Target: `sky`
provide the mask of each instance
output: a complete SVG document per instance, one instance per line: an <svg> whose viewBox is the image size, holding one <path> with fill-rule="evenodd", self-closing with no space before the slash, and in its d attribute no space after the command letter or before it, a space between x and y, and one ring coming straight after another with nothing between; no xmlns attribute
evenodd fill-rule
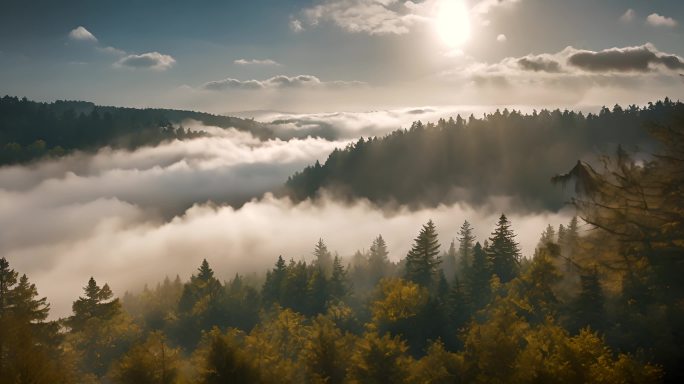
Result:
<svg viewBox="0 0 684 384"><path fill-rule="evenodd" d="M168 107L223 113L273 111L297 113L354 112L427 106L466 105L523 105L576 106L642 103L667 96L678 100L684 96L684 50L683 38L684 2L671 0L587 0L565 1L533 0L318 0L188 1L130 0L72 1L4 0L0 17L0 93L27 97L34 100L79 99L107 105Z"/></svg>

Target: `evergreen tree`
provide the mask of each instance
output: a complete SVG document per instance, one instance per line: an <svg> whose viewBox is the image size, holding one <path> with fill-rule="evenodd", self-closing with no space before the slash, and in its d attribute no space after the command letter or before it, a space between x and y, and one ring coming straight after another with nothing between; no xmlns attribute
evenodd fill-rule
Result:
<svg viewBox="0 0 684 384"><path fill-rule="evenodd" d="M329 298L329 283L323 272L320 268L315 267L308 284L308 297L309 301L308 310L304 313L310 316L324 312L326 304Z"/></svg>
<svg viewBox="0 0 684 384"><path fill-rule="evenodd" d="M322 239L320 239L315 246L313 254L315 258L315 263L324 273L326 277L329 277L332 271L332 265L333 259L332 255L325 244Z"/></svg>
<svg viewBox="0 0 684 384"><path fill-rule="evenodd" d="M368 259L369 280L372 285L375 285L381 278L388 276L390 261L389 263L387 247L385 242L381 235L379 235L373 242L370 248L370 253Z"/></svg>
<svg viewBox="0 0 684 384"><path fill-rule="evenodd" d="M438 241L435 225L431 219L422 228L406 258L405 275L407 279L425 287L432 287L437 269L442 260L438 257L440 245Z"/></svg>
<svg viewBox="0 0 684 384"><path fill-rule="evenodd" d="M470 273L470 269L473 262L473 249L475 242L475 237L473 233L473 229L468 221L464 221L464 222L459 231L459 251L461 268L462 272L461 276L465 276Z"/></svg>
<svg viewBox="0 0 684 384"><path fill-rule="evenodd" d="M511 225L506 216L502 213L495 230L490 238L490 244L488 252L489 263L492 273L497 275L502 283L506 283L517 276L521 257L519 247L515 240L515 235L511 229Z"/></svg>
<svg viewBox="0 0 684 384"><path fill-rule="evenodd" d="M341 259L336 255L333 261L333 266L332 275L330 281L330 294L332 298L339 300L344 299L348 293L349 289L348 285L347 272L345 268L342 265Z"/></svg>
<svg viewBox="0 0 684 384"><path fill-rule="evenodd" d="M276 303L280 303L281 301L283 286L285 280L287 276L286 264L282 256L279 256L277 262L272 270L267 272L266 279L262 288L262 295L264 302L269 304Z"/></svg>
<svg viewBox="0 0 684 384"><path fill-rule="evenodd" d="M575 311L572 318L575 319L575 330L578 330L589 325L594 330L603 330L605 313L604 308L605 299L597 271L595 267L591 272L581 275L581 291L575 302Z"/></svg>
<svg viewBox="0 0 684 384"><path fill-rule="evenodd" d="M443 261L441 265L443 273L451 278L455 277L457 270L456 266L457 262L457 253L454 241L452 240L449 247L448 251L442 256Z"/></svg>
<svg viewBox="0 0 684 384"><path fill-rule="evenodd" d="M548 244L556 244L557 239L556 238L556 232L554 228L554 227L549 224L545 230L543 231L538 244L536 248L543 248L548 246Z"/></svg>
<svg viewBox="0 0 684 384"><path fill-rule="evenodd" d="M113 294L107 284L100 288L92 276L84 288L85 297L80 297L72 304L73 315L69 318L68 323L74 333L82 330L88 320L94 318L101 320L107 320L112 318L121 312L121 305L118 299L112 299Z"/></svg>
<svg viewBox="0 0 684 384"><path fill-rule="evenodd" d="M491 275L487 259L487 254L478 241L473 248L473 262L470 273L465 278L465 295L469 303L476 309L482 308L489 300L490 282Z"/></svg>

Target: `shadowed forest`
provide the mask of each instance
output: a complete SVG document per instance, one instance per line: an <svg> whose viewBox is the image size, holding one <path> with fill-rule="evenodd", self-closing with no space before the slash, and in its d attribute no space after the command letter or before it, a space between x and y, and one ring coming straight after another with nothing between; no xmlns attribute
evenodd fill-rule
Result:
<svg viewBox="0 0 684 384"><path fill-rule="evenodd" d="M445 185L477 185L475 179L455 179L444 165L465 163L458 156L491 156L494 164L510 164L510 168L494 172L495 167L467 171L473 178L493 173L502 190L509 187L506 177L524 179L516 184L533 190L539 185L540 195L511 190L512 195L530 196L531 205L553 206L563 202L544 198L546 189L574 185L576 194L569 200L579 215L561 227L540 228L540 241L532 257L523 257L516 241L515 226L503 213L487 238L476 238L466 217L454 243L437 237L437 223L430 221L406 236L415 239L407 255L390 255L379 227L371 244L358 244L359 251L352 258L342 258L322 240L312 246L312 260L286 260L274 254L272 269L256 275L217 276L205 259L187 282L172 276L159 283L151 281L143 290L115 297L107 282L84 276L82 296L74 298L72 316L49 321L49 302L24 273L15 270L5 258L0 259L0 380L4 383L30 382L203 383L309 382L322 383L502 383L577 382L620 383L681 382L684 351L683 259L684 235L684 127L681 103L663 102L644 108L615 109L586 117L572 113L546 111L529 117L506 111L468 122L459 119L424 125L416 122L409 131L398 131L382 139L362 140L331 155L325 165L317 164L292 177L287 184L301 197L312 195L320 187L344 181L356 195L368 197L391 196L402 202L421 194L392 183L407 180L419 185L424 177L442 191ZM559 154L549 143L565 131L604 131L608 142L642 143L641 130L617 131L627 121L647 124L652 153L634 152L628 146L611 148L613 154L589 161L546 161ZM516 162L502 146L509 141L512 148L524 147L542 151L533 160L523 151ZM579 138L567 144L569 153L581 153L592 141ZM397 148L407 148L407 157L396 156ZM377 184L363 184L377 175ZM533 131L539 141L529 143ZM537 178L550 185L534 184ZM414 162L420 153L424 162Z"/></svg>

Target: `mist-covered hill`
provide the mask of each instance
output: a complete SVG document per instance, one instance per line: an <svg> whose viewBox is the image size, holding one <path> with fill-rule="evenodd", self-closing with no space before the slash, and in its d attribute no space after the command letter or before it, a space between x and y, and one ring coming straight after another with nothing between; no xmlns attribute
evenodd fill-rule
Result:
<svg viewBox="0 0 684 384"><path fill-rule="evenodd" d="M559 209L566 201L570 192L554 186L549 181L553 175L571 168L580 159L595 162L600 155L613 153L617 145L650 153L654 144L648 133L650 126L668 122L677 113L684 111L684 104L666 99L641 108L636 106L604 108L597 114L584 114L570 111L548 110L526 114L505 109L479 119L474 117L439 120L436 124L416 122L408 129L399 130L380 138L361 139L343 149L333 151L324 164L317 163L292 176L286 183L286 193L298 201L315 195L322 189L330 190L342 197L364 197L379 203L393 202L411 205L434 205L459 201L477 205L486 203L497 197L511 198L514 206L527 210Z"/></svg>
<svg viewBox="0 0 684 384"><path fill-rule="evenodd" d="M107 146L114 148L134 149L142 146L155 145L168 139L184 139L196 137L203 133L189 131L178 126L185 121L194 120L208 126L231 128L252 133L256 137L262 139L273 138L273 132L268 128L252 120L198 112L167 109L143 109L103 106L98 106L91 102L79 101L57 101L50 103L38 102L6 96L0 99L0 165L5 164L22 163L46 156L57 157L75 150L94 150Z"/></svg>

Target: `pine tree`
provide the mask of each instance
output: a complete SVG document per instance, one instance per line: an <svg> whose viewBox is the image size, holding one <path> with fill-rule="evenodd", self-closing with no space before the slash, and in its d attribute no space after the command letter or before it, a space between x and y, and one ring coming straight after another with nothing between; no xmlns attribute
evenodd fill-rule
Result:
<svg viewBox="0 0 684 384"><path fill-rule="evenodd" d="M555 244L556 242L556 232L554 228L554 227L549 224L546 229L542 232L537 248L542 248L546 247L549 243Z"/></svg>
<svg viewBox="0 0 684 384"><path fill-rule="evenodd" d="M481 308L489 301L490 291L490 282L491 274L488 264L486 251L485 251L478 241L473 248L473 262L470 273L465 278L465 285L464 289L467 300L473 307L475 309Z"/></svg>
<svg viewBox="0 0 684 384"><path fill-rule="evenodd" d="M472 264L474 241L475 243L475 237L473 233L473 229L468 221L464 221L464 222L459 231L459 251L461 268L462 272L462 276L469 274L470 268Z"/></svg>
<svg viewBox="0 0 684 384"><path fill-rule="evenodd" d="M313 266L314 270L308 283L308 300L309 298L308 310L305 314L310 316L324 312L326 304L329 298L329 283L321 269Z"/></svg>
<svg viewBox="0 0 684 384"><path fill-rule="evenodd" d="M324 273L326 277L329 277L332 271L332 265L333 261L332 255L325 244L322 239L320 239L315 246L313 254L315 258L315 263Z"/></svg>
<svg viewBox="0 0 684 384"><path fill-rule="evenodd" d="M422 228L406 258L406 268L405 275L407 279L425 287L429 287L433 285L434 280L438 265L442 262L438 256L440 245L438 241L435 225L431 219Z"/></svg>
<svg viewBox="0 0 684 384"><path fill-rule="evenodd" d="M0 376L4 375L6 363L9 357L10 351L7 341L10 335L10 317L12 288L13 288L17 281L17 272L10 268L7 260L4 257L0 259Z"/></svg>
<svg viewBox="0 0 684 384"><path fill-rule="evenodd" d="M603 330L604 308L605 299L597 271L594 267L592 271L581 276L581 291L575 303L575 313L573 317L576 321L576 330L588 326L595 330Z"/></svg>
<svg viewBox="0 0 684 384"><path fill-rule="evenodd" d="M457 262L457 253L454 240L452 240L449 247L448 251L441 257L443 258L442 269L443 273L451 278L455 277L457 270L456 266Z"/></svg>
<svg viewBox="0 0 684 384"><path fill-rule="evenodd" d="M569 259L573 259L577 251L579 243L579 229L578 220L577 216L574 216L566 228L564 237L563 238L563 242L558 244L562 247L561 248L563 255Z"/></svg>
<svg viewBox="0 0 684 384"><path fill-rule="evenodd" d="M341 259L336 255L333 261L333 268L331 277L330 282L330 294L332 298L339 300L345 298L349 290L347 278L347 271L342 265Z"/></svg>
<svg viewBox="0 0 684 384"><path fill-rule="evenodd" d="M13 290L12 301L12 315L19 321L23 323L32 324L43 322L48 316L50 307L46 297L37 299L38 293L35 284L29 283L27 276L25 274L21 276L17 285Z"/></svg>
<svg viewBox="0 0 684 384"><path fill-rule="evenodd" d="M262 288L262 296L265 302L270 304L275 303L280 303L282 295L283 285L287 274L285 260L280 256L279 256L274 268L270 271L267 272L266 279Z"/></svg>
<svg viewBox="0 0 684 384"><path fill-rule="evenodd" d="M515 241L515 235L511 229L511 225L506 216L502 214L498 222L497 227L490 238L490 244L488 252L489 263L492 273L497 275L502 283L506 283L514 278L518 272L521 256L518 244Z"/></svg>
<svg viewBox="0 0 684 384"><path fill-rule="evenodd" d="M109 300L114 296L106 283L101 289L97 284L94 278L90 277L88 284L84 287L85 297L80 297L73 303L72 308L74 314L69 318L68 323L74 333L82 329L87 321L92 318L103 320L111 319L117 314L121 312L121 305L118 299Z"/></svg>
<svg viewBox="0 0 684 384"><path fill-rule="evenodd" d="M380 234L373 242L370 248L370 252L368 260L369 278L370 282L373 286L381 279L387 276L389 268L389 263L387 247L385 241Z"/></svg>

